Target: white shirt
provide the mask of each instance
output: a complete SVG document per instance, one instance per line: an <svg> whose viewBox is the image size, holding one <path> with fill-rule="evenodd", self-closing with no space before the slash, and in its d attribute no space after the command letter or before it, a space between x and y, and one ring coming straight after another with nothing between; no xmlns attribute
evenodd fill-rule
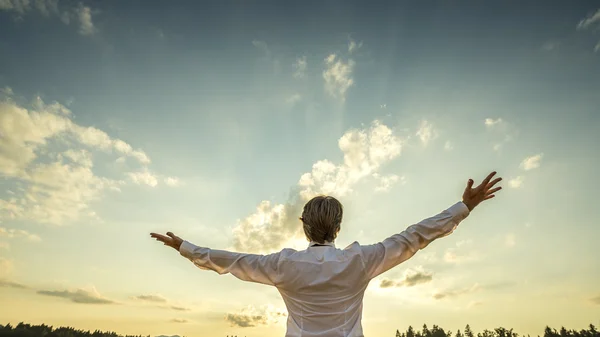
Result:
<svg viewBox="0 0 600 337"><path fill-rule="evenodd" d="M242 280L274 286L278 289L288 310L287 328L286 337L364 337L361 323L364 293L370 281L377 276L405 261L436 239L446 236L453 232L461 221L469 215L469 211L465 204L458 202L441 213L426 219L376 244L364 245L354 242L344 249L335 248L334 242L321 245L312 241L307 249L300 251L287 248L273 254L265 255L238 253L199 247L185 241L181 244L180 251L181 255L189 259L199 268L212 270L220 274L230 273Z"/></svg>

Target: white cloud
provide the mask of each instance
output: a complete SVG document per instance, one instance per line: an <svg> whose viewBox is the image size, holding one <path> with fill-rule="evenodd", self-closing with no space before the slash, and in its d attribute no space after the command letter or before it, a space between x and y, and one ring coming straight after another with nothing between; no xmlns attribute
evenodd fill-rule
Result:
<svg viewBox="0 0 600 337"><path fill-rule="evenodd" d="M481 258L477 252L469 248L473 242L470 240L464 240L456 243L456 247L448 248L445 252L443 257L445 262L456 264L459 264L471 262L479 260Z"/></svg>
<svg viewBox="0 0 600 337"><path fill-rule="evenodd" d="M298 218L301 209L306 201L318 194L326 194L342 197L352 192L353 186L366 177L372 176L384 164L400 155L402 145L402 141L394 134L390 128L378 121L374 121L370 128L361 130L349 130L338 140L338 145L343 154L343 162L337 165L328 160L320 160L314 164L311 171L301 175L298 183L285 204L273 204L269 201L261 201L254 213L239 221L233 230L234 236L234 248L239 251L256 252L267 252L281 248L288 243L293 242L298 243L302 242L301 228Z"/></svg>
<svg viewBox="0 0 600 337"><path fill-rule="evenodd" d="M514 234L510 233L511 234L506 235L505 240L505 245L508 247L514 247L516 244L516 238Z"/></svg>
<svg viewBox="0 0 600 337"><path fill-rule="evenodd" d="M95 33L96 29L92 21L92 17L91 8L86 6L80 6L77 10L77 14L80 26L79 31L80 35L91 35Z"/></svg>
<svg viewBox="0 0 600 337"><path fill-rule="evenodd" d="M543 153L542 153L532 156L526 158L521 162L520 167L525 170L530 170L538 168L540 166L540 162L543 156Z"/></svg>
<svg viewBox="0 0 600 337"><path fill-rule="evenodd" d="M146 170L142 171L136 172L129 172L128 175L133 182L139 185L144 184L152 187L156 187L158 184L158 180L157 176Z"/></svg>
<svg viewBox="0 0 600 337"><path fill-rule="evenodd" d="M34 234L32 234L24 230L18 229L9 229L2 227L0 227L0 238L16 239L23 238L29 241L37 242L41 241L41 239L38 235Z"/></svg>
<svg viewBox="0 0 600 337"><path fill-rule="evenodd" d="M182 183L180 181L178 178L174 177L166 177L164 181L166 185L173 187L178 186Z"/></svg>
<svg viewBox="0 0 600 337"><path fill-rule="evenodd" d="M559 48L560 44L559 42L553 41L549 41L545 43L544 43L542 47L543 50L547 51L551 51Z"/></svg>
<svg viewBox="0 0 600 337"><path fill-rule="evenodd" d="M518 176L510 180L509 181L509 187L514 188L519 188L522 186L524 179L524 177L520 176Z"/></svg>
<svg viewBox="0 0 600 337"><path fill-rule="evenodd" d="M416 133L416 136L418 136L424 146L427 146L430 142L436 138L437 138L437 133L431 123L425 120L423 120L420 124L419 128Z"/></svg>
<svg viewBox="0 0 600 337"><path fill-rule="evenodd" d="M299 94L297 93L290 96L286 99L286 101L288 104L292 104L292 105L298 102L302 99L302 96Z"/></svg>
<svg viewBox="0 0 600 337"><path fill-rule="evenodd" d="M354 83L352 76L355 63L351 58L345 63L335 54L330 54L325 60L326 68L323 72L323 78L325 81L325 89L327 93L333 97L338 99L343 102L345 101L347 91Z"/></svg>
<svg viewBox="0 0 600 337"><path fill-rule="evenodd" d="M595 13L580 21L577 26L578 29L587 29L591 27L593 25L600 23L600 9L598 9Z"/></svg>
<svg viewBox="0 0 600 337"><path fill-rule="evenodd" d="M69 25L74 18L79 22L79 33L82 35L92 35L97 31L92 20L92 11L91 7L80 5L76 7L59 8L59 0L0 0L0 10L16 12L19 16L26 14L31 11L36 10L46 17L50 17L54 16L60 19L64 24Z"/></svg>
<svg viewBox="0 0 600 337"><path fill-rule="evenodd" d="M293 72L293 77L296 78L304 78L307 67L307 60L306 55L302 57L297 59L293 66L295 70L294 74Z"/></svg>
<svg viewBox="0 0 600 337"><path fill-rule="evenodd" d="M348 52L351 53L361 48L363 44L363 42L362 41L358 43L351 38L349 38L348 45Z"/></svg>
<svg viewBox="0 0 600 337"><path fill-rule="evenodd" d="M94 151L102 151L108 153L115 153L137 159L143 166L151 161L142 150L135 150L124 141L112 138L103 131L93 127L84 127L73 122L71 111L59 103L46 104L38 97L28 109L17 104L9 98L0 101L0 170L0 174L10 180L26 184L23 188L11 193L10 198L0 199L0 220L23 219L44 223L59 224L77 220L83 217L97 219L96 213L90 209L91 203L99 199L104 191L109 190L119 191L124 180L97 176L92 169L94 165Z"/></svg>
<svg viewBox="0 0 600 337"><path fill-rule="evenodd" d="M377 173L373 174L374 179L375 177L379 182L379 184L375 189L376 192L386 192L390 190L392 186L398 183L402 184L403 186L406 182L406 178L404 176L400 176L393 174L382 176Z"/></svg>
<svg viewBox="0 0 600 337"><path fill-rule="evenodd" d="M488 127L492 127L503 122L501 118L498 118L495 120L491 118L486 118L485 121L485 125Z"/></svg>
<svg viewBox="0 0 600 337"><path fill-rule="evenodd" d="M276 324L282 320L282 318L287 317L287 313L284 309L277 308L271 305L266 305L259 308L249 305L238 313L229 313L225 315L225 320L232 326L243 328L259 326L263 325L266 326Z"/></svg>

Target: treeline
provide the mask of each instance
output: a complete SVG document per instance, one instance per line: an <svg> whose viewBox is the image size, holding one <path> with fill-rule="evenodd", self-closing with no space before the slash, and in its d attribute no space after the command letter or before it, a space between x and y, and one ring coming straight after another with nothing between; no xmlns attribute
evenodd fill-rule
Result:
<svg viewBox="0 0 600 337"><path fill-rule="evenodd" d="M22 323L22 322L13 327L10 323L4 326L0 325L0 337L77 337L149 337L151 336L133 335L125 335L127 336L120 335L114 332L105 332L97 330L92 332L90 331L80 330L69 327L62 327L54 328L45 324L39 325L33 325Z"/></svg>
<svg viewBox="0 0 600 337"><path fill-rule="evenodd" d="M536 337L600 337L600 333L593 324L589 324L589 329L575 330L567 330L566 328L562 327L558 330L548 327L546 327L542 336L538 335ZM502 327L491 330L486 329L482 332L474 334L469 325L466 325L464 331L458 330L454 336L455 337L525 337L525 335L521 336L512 329L507 329ZM453 331L446 331L435 324L430 330L425 323L421 331L415 331L412 326L408 327L407 331L402 333L398 329L396 332L396 337L453 337ZM527 337L531 337L528 333Z"/></svg>

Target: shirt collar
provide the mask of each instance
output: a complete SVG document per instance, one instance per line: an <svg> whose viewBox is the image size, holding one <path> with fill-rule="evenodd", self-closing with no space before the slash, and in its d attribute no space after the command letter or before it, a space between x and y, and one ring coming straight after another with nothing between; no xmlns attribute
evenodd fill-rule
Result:
<svg viewBox="0 0 600 337"><path fill-rule="evenodd" d="M313 241L312 240L309 244L309 247L318 246L327 246L334 247L335 249L335 245L334 241L330 242L326 241L323 242L325 243L320 243Z"/></svg>

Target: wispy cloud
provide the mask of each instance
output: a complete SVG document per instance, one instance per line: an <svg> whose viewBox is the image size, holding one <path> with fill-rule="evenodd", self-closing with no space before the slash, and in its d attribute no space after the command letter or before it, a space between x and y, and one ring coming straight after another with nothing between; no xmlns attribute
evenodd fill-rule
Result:
<svg viewBox="0 0 600 337"><path fill-rule="evenodd" d="M393 174L385 175L381 175L376 173L372 176L379 181L379 185L375 187L375 192L386 192L390 190L394 185L399 184L403 185L407 182L405 176L400 176Z"/></svg>
<svg viewBox="0 0 600 337"><path fill-rule="evenodd" d="M237 313L230 313L226 314L225 319L231 326L235 326L243 328L265 325L270 325L278 322L283 317L287 315L284 310L276 309L271 306L264 306L260 308L256 308L252 306L248 306Z"/></svg>
<svg viewBox="0 0 600 337"><path fill-rule="evenodd" d="M173 318L175 319L171 319L170 322L177 323L188 323L189 321L189 320L181 318Z"/></svg>
<svg viewBox="0 0 600 337"><path fill-rule="evenodd" d="M454 145L450 141L446 141L444 145L444 150L445 150L449 151L454 149Z"/></svg>
<svg viewBox="0 0 600 337"><path fill-rule="evenodd" d="M600 305L600 295L595 297L594 297L589 300L594 304L599 305Z"/></svg>
<svg viewBox="0 0 600 337"><path fill-rule="evenodd" d="M295 78L304 78L307 68L307 60L306 56L302 56L302 57L296 59L296 62L292 65L295 70L293 74L294 79Z"/></svg>
<svg viewBox="0 0 600 337"><path fill-rule="evenodd" d="M44 16L49 17L55 17L61 20L65 25L69 25L75 19L79 24L79 34L86 36L92 35L98 31L97 30L93 23L92 16L93 10L89 7L81 4L78 6L59 6L59 0L37 0L33 1L27 0L0 0L0 11L8 11L16 13L20 17L32 11L37 11Z"/></svg>
<svg viewBox="0 0 600 337"><path fill-rule="evenodd" d="M503 122L501 118L494 119L492 118L486 118L484 124L488 127L494 127L494 126L502 123Z"/></svg>
<svg viewBox="0 0 600 337"><path fill-rule="evenodd" d="M520 167L526 171L534 169L539 168L541 163L540 163L543 156L543 153L542 153L532 156L526 158L521 162Z"/></svg>
<svg viewBox="0 0 600 337"><path fill-rule="evenodd" d="M357 43L356 41L351 38L349 38L348 45L348 52L351 54L361 48L363 44L363 42L361 41Z"/></svg>
<svg viewBox="0 0 600 337"><path fill-rule="evenodd" d="M414 270L407 270L401 279L397 280L386 278L382 279L379 285L380 288L401 287L412 287L417 285L431 282L433 279L433 273L426 271L421 268Z"/></svg>
<svg viewBox="0 0 600 337"><path fill-rule="evenodd" d="M301 237L301 229L298 223L298 215L304 203L314 196L320 194L327 194L342 197L352 192L355 184L377 172L381 166L400 155L402 142L389 127L376 120L371 125L368 129L353 129L346 132L338 141L338 145L343 154L343 162L337 165L328 160L321 160L313 164L311 171L301 175L298 184L292 188L288 201L283 204L273 204L269 201L262 201L257 207L256 212L239 221L233 230L234 238L234 248L239 251L256 252L267 252L280 249L287 243Z"/></svg>
<svg viewBox="0 0 600 337"><path fill-rule="evenodd" d="M161 295L157 295L159 294L155 295L142 295L134 296L133 299L138 300L151 302L166 303L167 301L167 299Z"/></svg>
<svg viewBox="0 0 600 337"><path fill-rule="evenodd" d="M453 298L462 295L474 292L480 289L479 285L477 283L473 285L474 286L464 288L456 289L449 289L440 291L433 294L432 296L434 299L438 299Z"/></svg>
<svg viewBox="0 0 600 337"><path fill-rule="evenodd" d="M467 240L456 242L456 247L449 248L445 251L443 259L446 263L461 264L476 261L480 259L481 257L478 252L470 248L473 241Z"/></svg>
<svg viewBox="0 0 600 337"><path fill-rule="evenodd" d="M286 103L293 105L294 104L298 102L302 99L302 96L300 94L296 93L291 95L286 99Z"/></svg>
<svg viewBox="0 0 600 337"><path fill-rule="evenodd" d="M437 133L432 124L426 120L422 120L418 129L416 133L416 135L420 140L423 145L426 146L433 140L437 138Z"/></svg>
<svg viewBox="0 0 600 337"><path fill-rule="evenodd" d="M4 257L0 257L0 277L4 277L9 275L12 274L14 268L14 264L12 259L9 259Z"/></svg>
<svg viewBox="0 0 600 337"><path fill-rule="evenodd" d="M350 58L346 63L335 54L330 54L325 60L326 69L323 72L323 78L325 82L325 91L331 96L338 99L344 103L348 89L354 84L353 73L355 62Z"/></svg>
<svg viewBox="0 0 600 337"><path fill-rule="evenodd" d="M30 288L26 285L8 280L2 279L0 279L0 287L14 288L17 289L28 289ZM1 263L0 265L1 267Z"/></svg>
<svg viewBox="0 0 600 337"><path fill-rule="evenodd" d="M580 29L587 29L597 24L600 24L600 10L599 8L596 12L588 16L587 18L583 19L578 23L577 28Z"/></svg>
<svg viewBox="0 0 600 337"><path fill-rule="evenodd" d="M56 291L46 290L38 290L37 293L41 295L57 297L67 299L75 303L84 304L115 304L116 302L112 300L106 298L100 295L96 289L92 287L92 289L88 290L84 289Z"/></svg>
<svg viewBox="0 0 600 337"><path fill-rule="evenodd" d="M0 238L14 239L18 239L22 238L27 240L30 241L37 242L41 241L41 239L38 235L34 234L32 234L24 230L18 229L9 229L2 227L0 227Z"/></svg>

